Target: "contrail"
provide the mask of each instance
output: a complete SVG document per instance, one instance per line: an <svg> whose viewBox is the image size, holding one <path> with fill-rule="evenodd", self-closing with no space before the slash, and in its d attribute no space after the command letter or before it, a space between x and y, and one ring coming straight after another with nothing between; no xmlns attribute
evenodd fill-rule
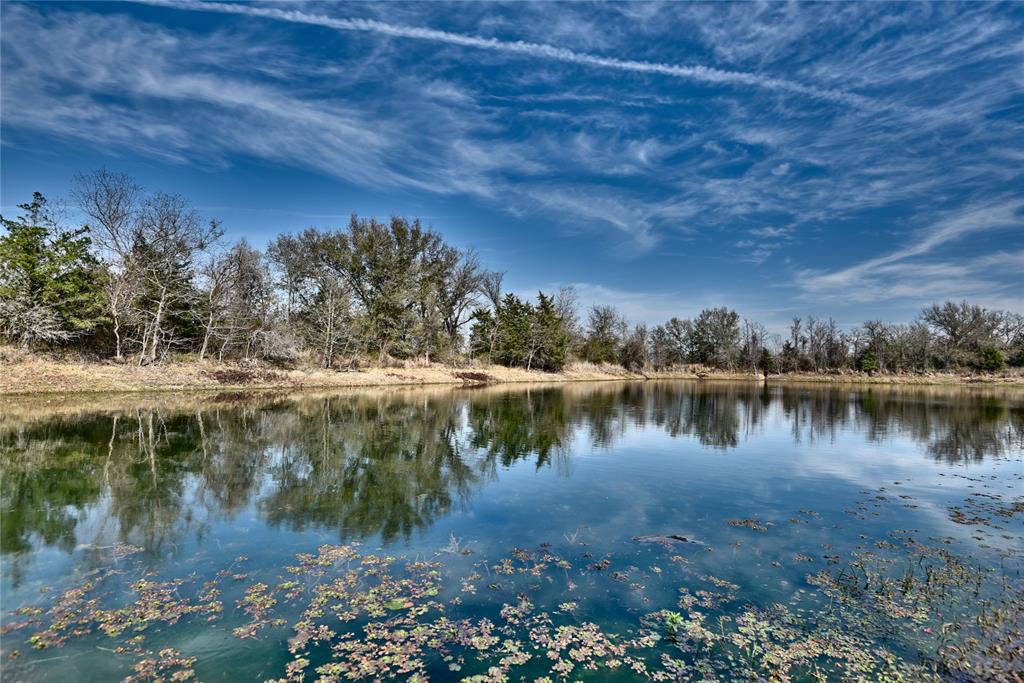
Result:
<svg viewBox="0 0 1024 683"><path fill-rule="evenodd" d="M715 84L743 85L771 90L783 91L863 109L886 108L870 98L840 90L819 88L784 79L769 77L747 72L724 70L701 65L684 65L621 59L580 52L541 43L501 40L426 28L396 25L370 19L339 18L293 10L253 6L245 4L210 2L202 0L139 0L143 3L183 10L236 14L325 27L341 31L360 31L410 39L444 43L486 50L518 54L587 66L639 73L657 74Z"/></svg>

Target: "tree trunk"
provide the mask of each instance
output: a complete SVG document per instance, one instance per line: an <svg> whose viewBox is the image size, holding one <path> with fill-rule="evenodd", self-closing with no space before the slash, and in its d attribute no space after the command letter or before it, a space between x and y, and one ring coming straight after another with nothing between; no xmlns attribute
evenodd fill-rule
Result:
<svg viewBox="0 0 1024 683"><path fill-rule="evenodd" d="M150 352L150 361L155 363L157 356L157 351L159 343L159 339L160 327L164 310L166 298L166 290L162 290L161 295L156 314L154 318L152 341Z"/></svg>
<svg viewBox="0 0 1024 683"><path fill-rule="evenodd" d="M213 321L213 313L211 312L209 316L204 334L204 340L199 355L199 360L202 361L206 354L208 347L209 341L212 335Z"/></svg>
<svg viewBox="0 0 1024 683"><path fill-rule="evenodd" d="M115 314L113 316L113 330L115 337L115 360L122 361L122 342L120 332L120 319L119 315Z"/></svg>

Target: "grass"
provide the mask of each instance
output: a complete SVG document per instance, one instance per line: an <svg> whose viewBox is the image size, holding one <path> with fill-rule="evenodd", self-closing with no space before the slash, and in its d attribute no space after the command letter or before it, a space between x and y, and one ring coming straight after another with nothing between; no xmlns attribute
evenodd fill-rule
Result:
<svg viewBox="0 0 1024 683"><path fill-rule="evenodd" d="M109 392L212 390L288 389L415 385L458 385L490 383L556 382L640 379L699 379L760 380L760 376L747 372L724 372L693 365L662 372L630 372L619 366L574 362L558 373L480 364L464 366L408 363L385 367L368 367L353 371L312 368L282 368L261 364L203 362L187 359L140 367L135 364L30 354L4 347L0 352L0 395ZM887 384L960 384L973 383L1024 384L1024 372L1014 370L988 375L946 373L903 375L849 373L831 374L797 373L771 376L770 381L823 382Z"/></svg>

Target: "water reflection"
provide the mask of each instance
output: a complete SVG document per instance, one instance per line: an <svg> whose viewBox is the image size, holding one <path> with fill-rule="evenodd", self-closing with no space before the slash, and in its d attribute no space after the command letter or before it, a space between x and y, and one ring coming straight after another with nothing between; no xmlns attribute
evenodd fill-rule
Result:
<svg viewBox="0 0 1024 683"><path fill-rule="evenodd" d="M0 455L2 462L0 545L12 581L17 585L24 558L42 546L69 552L82 544L133 543L159 555L188 537L202 537L209 525L252 509L264 523L293 530L332 529L343 539L378 535L385 541L406 538L470 499L482 483L496 479L503 468L525 459L539 468L568 463L580 445L609 449L632 431L654 428L673 438L693 440L703 447L727 451L766 432L789 434L795 445L835 440L841 432L855 432L874 444L896 437L913 439L928 456L949 463L970 463L1024 449L1024 407L1014 392L926 389L771 387L733 383L650 382L547 387L388 392L234 400L142 401L107 408L9 406L0 420Z"/></svg>

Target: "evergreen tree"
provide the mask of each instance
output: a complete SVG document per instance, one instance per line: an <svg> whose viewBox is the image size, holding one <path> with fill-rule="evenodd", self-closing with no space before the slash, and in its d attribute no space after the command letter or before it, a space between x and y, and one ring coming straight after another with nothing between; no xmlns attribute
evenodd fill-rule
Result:
<svg viewBox="0 0 1024 683"><path fill-rule="evenodd" d="M531 338L533 311L533 306L528 302L523 301L513 294L509 293L502 299L502 303L497 312L497 336L493 360L501 365L526 367L531 357Z"/></svg>
<svg viewBox="0 0 1024 683"><path fill-rule="evenodd" d="M91 331L98 325L102 318L101 274L98 264L89 252L90 241L87 228L70 231L61 228L51 212L46 198L37 192L30 203L19 205L26 213L15 220L0 218L7 234L0 238L0 333L19 342L27 350L36 341L63 342Z"/></svg>
<svg viewBox="0 0 1024 683"><path fill-rule="evenodd" d="M553 372L562 369L566 362L570 334L564 319L558 314L552 298L539 291L538 296L538 303L533 312L534 351L527 366Z"/></svg>

